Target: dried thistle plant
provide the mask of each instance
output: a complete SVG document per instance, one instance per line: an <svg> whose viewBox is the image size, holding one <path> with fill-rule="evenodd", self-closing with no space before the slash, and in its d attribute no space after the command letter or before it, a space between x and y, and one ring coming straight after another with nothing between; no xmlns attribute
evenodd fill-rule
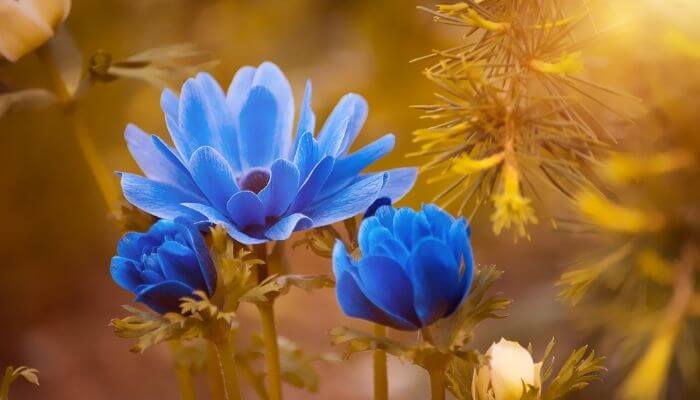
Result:
<svg viewBox="0 0 700 400"><path fill-rule="evenodd" d="M591 186L590 168L607 149L612 136L600 119L600 110L612 111L601 98L616 92L579 76L583 66L580 50L597 36L586 1L531 0L483 0L436 6L437 10L424 9L439 23L456 26L465 30L461 45L446 50L435 51L414 61L433 60L433 64L424 70L424 74L440 88L437 104L414 106L424 112L423 118L436 122L430 128L414 131L414 142L421 146L412 156L426 156L429 160L422 166L422 172L431 172L428 182L449 182L435 199L443 204L456 206L460 214L473 213L486 201L491 200L494 210L491 217L495 234L512 227L519 236L527 236L526 225L539 222L532 200L541 188L549 186L571 199L577 188ZM585 40L578 39L581 30L590 33Z"/></svg>

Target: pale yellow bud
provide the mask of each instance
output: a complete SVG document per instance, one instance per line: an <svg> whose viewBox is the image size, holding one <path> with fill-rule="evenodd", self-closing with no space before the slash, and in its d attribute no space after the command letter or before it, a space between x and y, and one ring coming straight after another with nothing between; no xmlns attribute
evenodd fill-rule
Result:
<svg viewBox="0 0 700 400"><path fill-rule="evenodd" d="M41 46L55 34L57 28L68 16L71 6L71 0L0 0L0 56L14 62L26 54Z"/></svg>
<svg viewBox="0 0 700 400"><path fill-rule="evenodd" d="M495 400L520 400L523 393L524 384L532 386L537 386L541 383L539 375L541 367L539 363L535 364L530 353L518 343L513 341L509 341L502 338L498 343L493 343L487 353L489 360L490 381Z"/></svg>

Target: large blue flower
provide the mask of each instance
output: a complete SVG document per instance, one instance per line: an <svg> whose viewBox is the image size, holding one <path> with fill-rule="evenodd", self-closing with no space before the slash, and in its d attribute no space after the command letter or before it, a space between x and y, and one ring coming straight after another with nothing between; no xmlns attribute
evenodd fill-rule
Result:
<svg viewBox="0 0 700 400"><path fill-rule="evenodd" d="M455 311L467 294L471 284L474 264L470 241L470 232L467 222L462 218L456 220L435 205L425 205L419 213L408 208L395 209L390 206L381 206L375 215L364 220L359 230L360 260L354 260L340 240L336 243L333 253L333 266L336 279L337 297L343 312L349 316L364 319L401 330L417 330L430 325L439 319L449 316Z"/></svg>
<svg viewBox="0 0 700 400"><path fill-rule="evenodd" d="M388 134L354 153L347 153L366 119L368 109L366 101L360 95L350 94L343 96L315 138L315 116L310 106L311 86L307 84L295 136L292 137L294 102L289 82L276 65L266 62L257 67L243 67L236 73L226 95L210 75L201 73L184 84L179 98L169 90L163 92L161 103L175 150L156 136L149 136L135 126L128 126L125 133L130 151L146 177L125 173L121 175L122 188L127 201L141 209L160 218L186 217L199 224L215 223L225 226L232 237L242 243L253 244L288 238L293 231L327 225L359 214L379 197L401 198L412 186L416 175L415 169L407 168L362 175L361 171L392 150L395 138Z"/></svg>
<svg viewBox="0 0 700 400"><path fill-rule="evenodd" d="M192 295L195 290L202 290L212 297L216 287L216 272L206 244L198 229L184 218L175 221L161 220L157 222L145 233L130 232L124 235L118 244L117 255L112 258L110 270L113 280L124 289L136 294L136 301L144 303L158 313L178 311L181 298Z"/></svg>

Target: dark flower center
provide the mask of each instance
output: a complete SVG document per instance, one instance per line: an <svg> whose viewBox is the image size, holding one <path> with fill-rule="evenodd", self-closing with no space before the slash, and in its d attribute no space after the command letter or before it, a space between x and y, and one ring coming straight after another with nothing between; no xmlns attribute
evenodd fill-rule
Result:
<svg viewBox="0 0 700 400"><path fill-rule="evenodd" d="M270 173L268 169L262 168L254 168L250 170L245 175L241 176L237 179L239 186L241 190L248 190L253 192L257 194L265 188L269 182L270 178Z"/></svg>

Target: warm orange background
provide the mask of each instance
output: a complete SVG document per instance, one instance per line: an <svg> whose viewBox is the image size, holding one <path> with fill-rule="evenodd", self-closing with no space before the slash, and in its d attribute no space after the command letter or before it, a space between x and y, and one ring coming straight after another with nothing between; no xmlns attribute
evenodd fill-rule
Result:
<svg viewBox="0 0 700 400"><path fill-rule="evenodd" d="M112 316L122 315L121 304L130 303L130 296L111 282L107 268L119 236L61 112L53 109L13 113L0 120L0 261L0 364L28 365L41 370L39 390L19 381L12 390L12 400L137 399L177 399L175 380L165 345L136 356L128 352L129 342L115 337L107 325ZM415 9L416 2L428 5L429 1L381 0L289 0L285 1L183 0L76 0L67 25L87 57L102 48L120 58L155 46L192 41L211 51L221 62L211 71L226 87L237 67L269 60L281 66L291 81L298 103L307 77L315 83L313 105L319 118L324 118L341 95L351 90L366 96L370 104L369 120L355 146L365 144L388 131L397 134L398 148L379 167L410 165L419 161L403 157L411 149L411 131L427 125L409 105L430 103L435 89L420 73L423 64L407 64L410 59L454 43L460 32L434 24L428 15ZM502 336L533 344L538 354L554 334L558 339L556 350L563 359L572 347L591 340L569 319L571 311L555 301L556 289L552 284L586 242L563 232L553 232L547 220L532 229L533 242L524 239L515 244L509 232L496 237L484 212L473 222L475 253L480 264L495 264L507 272L498 288L515 300L510 319L487 323L478 331L476 344L484 351L490 342ZM162 135L166 133L159 105L160 90L134 81L119 81L92 87L78 109L110 170L137 171L121 137L128 121ZM312 353L340 351L329 346L328 329L343 324L368 329L366 324L342 317L331 289L309 295L295 290L279 303L279 331ZM371 391L371 362L368 354L359 354L346 364L318 365L322 387L316 396L291 388L286 391L287 399L369 399ZM422 370L393 360L390 365L391 391L394 399L425 399L427 378ZM17 86L48 86L48 81L36 57L29 54L16 65L0 64L0 82ZM292 266L297 272L330 272L330 262L300 248L292 253ZM414 205L430 200L436 189L422 182L404 203ZM254 312L244 308L240 316L247 332L258 326ZM584 397L591 398L605 387L597 383ZM547 209L549 215L562 214L564 209ZM606 383L615 383L614 375Z"/></svg>

